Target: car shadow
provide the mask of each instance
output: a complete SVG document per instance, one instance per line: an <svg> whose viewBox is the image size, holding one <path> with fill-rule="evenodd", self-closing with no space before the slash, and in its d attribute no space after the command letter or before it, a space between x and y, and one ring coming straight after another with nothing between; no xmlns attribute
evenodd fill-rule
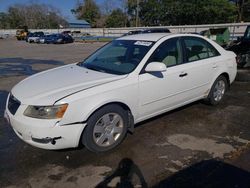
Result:
<svg viewBox="0 0 250 188"><path fill-rule="evenodd" d="M210 159L212 160L204 160L178 172L171 176L159 182L157 185L153 186L153 188L166 188L170 187L179 188L196 188L200 187L205 188L219 187L228 188L233 188L237 187L242 188L249 188L250 184L250 174L249 172L229 164L218 160Z"/></svg>
<svg viewBox="0 0 250 188"><path fill-rule="evenodd" d="M6 102L8 95L9 92L1 90L0 91L0 117L3 117L4 116L4 112L6 104Z"/></svg>
<svg viewBox="0 0 250 188"><path fill-rule="evenodd" d="M213 159L208 160L204 160L200 162L194 164L172 175L152 186L154 188L200 188L198 187L207 188L218 187L229 188L233 188L237 187L242 188L249 188L250 182L250 173L244 170L227 163ZM95 188L109 188L109 185L112 180L118 177L119 179L115 187L118 188L124 188L122 187L131 188L138 187L138 182L133 182L133 176L137 176L140 182L139 183L140 187L145 188L149 187L138 165L135 164L132 160L128 158L123 158L119 163L117 168L110 174L105 177Z"/></svg>
<svg viewBox="0 0 250 188"><path fill-rule="evenodd" d="M26 75L31 75L36 73L40 71L34 70L32 69L32 65L37 64L57 65L64 65L64 62L60 61L53 60L49 60L31 59L18 58L0 58L0 76L7 76Z"/></svg>
<svg viewBox="0 0 250 188"><path fill-rule="evenodd" d="M133 188L135 187L133 181L134 176L137 176L140 182L141 187L145 188L149 187L148 186L141 171L138 166L132 160L128 158L124 158L119 162L118 166L114 172L113 170L113 173L105 177L104 180L97 185L96 188L108 188L110 187L109 184L114 179L118 177L119 178L119 182L117 182L116 187L119 188Z"/></svg>

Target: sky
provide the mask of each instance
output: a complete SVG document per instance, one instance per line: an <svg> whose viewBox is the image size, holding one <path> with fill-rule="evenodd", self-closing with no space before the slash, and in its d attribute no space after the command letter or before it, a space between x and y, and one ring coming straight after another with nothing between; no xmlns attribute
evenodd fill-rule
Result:
<svg viewBox="0 0 250 188"><path fill-rule="evenodd" d="M60 10L62 14L65 18L70 20L74 19L74 15L72 15L70 10L74 8L76 8L75 7L77 0L0 0L0 12L6 12L9 6L10 6L14 4L27 4L31 2L46 4L51 5L55 7ZM104 0L97 0L95 1L99 4L102 4Z"/></svg>

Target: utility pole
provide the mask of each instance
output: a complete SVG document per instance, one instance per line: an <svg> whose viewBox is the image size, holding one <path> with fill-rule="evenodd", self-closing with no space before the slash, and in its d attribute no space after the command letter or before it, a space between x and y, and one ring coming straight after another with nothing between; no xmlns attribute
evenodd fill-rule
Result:
<svg viewBox="0 0 250 188"><path fill-rule="evenodd" d="M238 7L238 21L241 22L243 21L243 17L244 7L245 0L239 0L237 1Z"/></svg>
<svg viewBox="0 0 250 188"><path fill-rule="evenodd" d="M139 0L137 0L136 13L136 27L140 26L139 25Z"/></svg>
<svg viewBox="0 0 250 188"><path fill-rule="evenodd" d="M244 9L245 0L242 0L241 9L240 21L242 22L243 21L243 17Z"/></svg>

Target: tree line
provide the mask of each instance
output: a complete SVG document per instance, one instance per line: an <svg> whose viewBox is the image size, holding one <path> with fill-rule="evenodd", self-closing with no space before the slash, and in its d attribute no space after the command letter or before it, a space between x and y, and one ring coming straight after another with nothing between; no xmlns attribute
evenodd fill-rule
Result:
<svg viewBox="0 0 250 188"><path fill-rule="evenodd" d="M243 21L250 21L250 0L178 0L121 0L120 7L108 11L103 9L108 2L112 9L112 4L116 4L114 0L106 0L100 8L94 0L83 0L77 4L76 8L71 11L80 19L84 19L90 23L94 27L118 27L141 26L150 26L173 25L209 24L238 22Z"/></svg>
<svg viewBox="0 0 250 188"><path fill-rule="evenodd" d="M58 10L54 7L48 5L32 3L28 5L22 4L17 4L9 7L6 13L4 12L0 12L0 28L5 29L13 29L25 26L28 26L28 28L40 29L47 28L51 29L54 28L59 28L61 24L63 26L67 25L66 21L61 14L59 10Z"/></svg>
<svg viewBox="0 0 250 188"><path fill-rule="evenodd" d="M77 19L83 19L90 23L92 27L123 27L146 26L177 25L209 24L238 22L243 21L250 21L250 0L119 0L104 0L102 4L97 4L95 0L77 0L75 8L71 10ZM18 4L9 7L6 13L0 11L0 28L8 29L9 28L16 28L25 25L31 28L41 29L44 28L58 28L60 25L67 26L66 20L56 8L48 5L42 4L32 3L28 5Z"/></svg>

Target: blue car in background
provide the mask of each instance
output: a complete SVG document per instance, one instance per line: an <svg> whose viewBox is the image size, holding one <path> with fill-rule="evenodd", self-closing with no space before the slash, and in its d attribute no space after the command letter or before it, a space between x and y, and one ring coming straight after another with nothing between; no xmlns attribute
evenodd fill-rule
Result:
<svg viewBox="0 0 250 188"><path fill-rule="evenodd" d="M61 44L70 43L74 42L74 40L70 35L66 34L53 34L49 35L45 35L45 36L40 38L40 43L51 44Z"/></svg>

